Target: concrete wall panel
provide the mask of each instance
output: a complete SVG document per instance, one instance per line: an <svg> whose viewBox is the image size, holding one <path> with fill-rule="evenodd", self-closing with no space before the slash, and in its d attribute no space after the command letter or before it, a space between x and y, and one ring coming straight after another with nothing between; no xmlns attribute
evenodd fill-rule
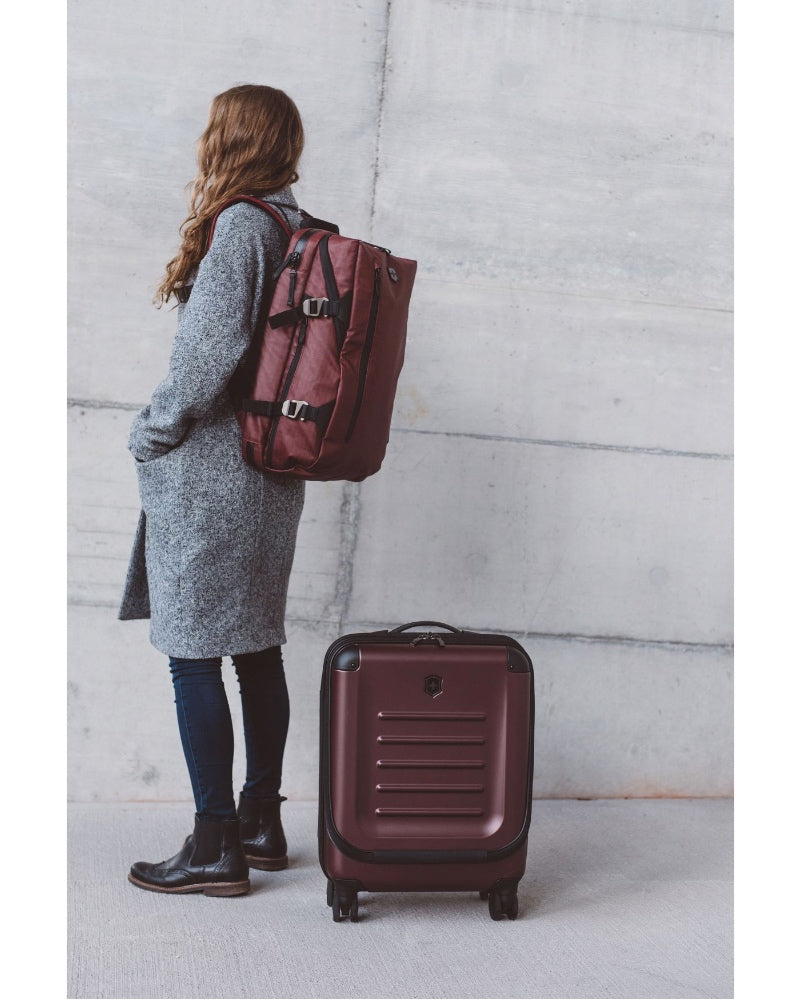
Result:
<svg viewBox="0 0 800 1000"><path fill-rule="evenodd" d="M533 285L544 290L720 308L730 308L731 43L727 32L707 28L709 4L677 5L684 19L696 10L694 30L670 23L670 7L648 2L629 5L623 22L602 4L533 6L425 0L392 5L388 77L381 135L381 171L377 190L376 231L388 230L397 248L420 259L422 273L461 280ZM396 212L403 203L411 203L414 211Z"/></svg>
<svg viewBox="0 0 800 1000"><path fill-rule="evenodd" d="M517 636L534 659L537 699L535 786L536 797L701 796L728 796L733 794L733 743L730 721L733 710L733 667L731 650L659 645L644 645L547 640Z"/></svg>
<svg viewBox="0 0 800 1000"><path fill-rule="evenodd" d="M353 591L348 614L365 620L433 618L472 628L502 627L506 631L613 636L685 642L730 642L730 517L727 503L731 475L730 462L546 446L412 433L394 437L391 455L380 474L362 485Z"/></svg>
<svg viewBox="0 0 800 1000"><path fill-rule="evenodd" d="M399 382L394 424L397 428L455 433L479 434L723 454L732 452L732 421L719 419L732 408L732 341L730 315L726 312L550 294L500 283L484 284L421 278L415 284L405 365Z"/></svg>

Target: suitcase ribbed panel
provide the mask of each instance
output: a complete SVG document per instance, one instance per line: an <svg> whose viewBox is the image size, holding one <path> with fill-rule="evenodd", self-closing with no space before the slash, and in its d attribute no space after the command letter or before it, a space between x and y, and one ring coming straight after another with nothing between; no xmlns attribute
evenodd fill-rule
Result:
<svg viewBox="0 0 800 1000"><path fill-rule="evenodd" d="M334 824L346 842L361 850L497 850L511 843L524 826L527 794L531 674L509 672L507 649L502 646L408 645L361 645L358 669L331 671L331 799Z"/></svg>
<svg viewBox="0 0 800 1000"><path fill-rule="evenodd" d="M429 783L427 784L378 784L375 789L379 792L393 792L408 793L427 792L432 793L455 792L483 792L486 788L481 784L451 784Z"/></svg>
<svg viewBox="0 0 800 1000"><path fill-rule="evenodd" d="M485 721L487 715L483 712L447 713L425 712L398 712L386 711L378 713L380 719L390 721L450 722L462 722Z"/></svg>
<svg viewBox="0 0 800 1000"><path fill-rule="evenodd" d="M398 745L445 745L452 746L475 745L484 745L486 741L483 737L471 736L459 736L437 735L412 736L404 735L399 736L379 735L377 739L378 743Z"/></svg>
<svg viewBox="0 0 800 1000"><path fill-rule="evenodd" d="M485 762L480 760L412 760L400 758L389 760L381 759L377 760L377 768L402 769L413 770L430 768L443 770L452 769L460 770L469 769L481 769L485 767Z"/></svg>

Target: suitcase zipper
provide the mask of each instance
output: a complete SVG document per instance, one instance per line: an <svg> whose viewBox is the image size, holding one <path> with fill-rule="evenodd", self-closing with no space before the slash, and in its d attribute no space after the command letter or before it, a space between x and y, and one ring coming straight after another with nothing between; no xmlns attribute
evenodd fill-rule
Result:
<svg viewBox="0 0 800 1000"><path fill-rule="evenodd" d="M349 441L353 433L363 400L368 364L375 332L380 294L380 282L381 268L377 267L374 273L373 296L361 361L357 396L353 412L345 438L345 442Z"/></svg>
<svg viewBox="0 0 800 1000"><path fill-rule="evenodd" d="M454 645L505 645L520 651L522 658L508 667L511 672L531 672L532 665L529 655L518 642L503 634L479 633L461 630L457 633L425 633L419 636L420 639L440 639L443 646ZM413 633L402 634L386 630L374 632L354 633L340 637L332 643L328 651L328 659L333 660L338 652L350 646L362 644L380 644L403 645L403 639L407 640L409 646L414 646L417 634Z"/></svg>
<svg viewBox="0 0 800 1000"><path fill-rule="evenodd" d="M299 327L297 346L278 401L280 406L286 401L300 358L306 337L308 319L304 317ZM271 465L275 438L280 416L275 416L270 431L265 462L265 466Z"/></svg>

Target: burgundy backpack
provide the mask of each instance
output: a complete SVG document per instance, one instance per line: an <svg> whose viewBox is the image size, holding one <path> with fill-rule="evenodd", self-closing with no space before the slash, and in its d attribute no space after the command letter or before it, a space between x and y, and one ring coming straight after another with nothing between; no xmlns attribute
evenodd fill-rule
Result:
<svg viewBox="0 0 800 1000"><path fill-rule="evenodd" d="M247 200L273 215L290 238L285 258L275 272L271 299L261 316L252 347L232 387L242 438L242 455L249 464L266 472L289 474L311 480L362 480L379 470L386 450L397 383L404 359L409 302L417 266L415 261L393 256L390 251L361 240L340 236L336 226L305 215L303 227L293 232L278 208L256 198L240 197L230 202Z"/></svg>

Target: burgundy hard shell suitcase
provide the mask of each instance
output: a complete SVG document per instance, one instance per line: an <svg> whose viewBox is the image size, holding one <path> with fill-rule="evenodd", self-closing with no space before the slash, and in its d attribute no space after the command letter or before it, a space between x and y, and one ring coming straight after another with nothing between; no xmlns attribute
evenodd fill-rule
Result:
<svg viewBox="0 0 800 1000"><path fill-rule="evenodd" d="M525 870L532 795L534 702L532 661L520 644L507 636L465 631L435 622L415 622L395 629L339 637L326 652L321 688L319 834L319 859L328 880L328 901L334 920L357 919L359 891L477 891L487 900L492 919L518 916L517 886ZM434 626L448 631L408 631L420 626Z"/></svg>

